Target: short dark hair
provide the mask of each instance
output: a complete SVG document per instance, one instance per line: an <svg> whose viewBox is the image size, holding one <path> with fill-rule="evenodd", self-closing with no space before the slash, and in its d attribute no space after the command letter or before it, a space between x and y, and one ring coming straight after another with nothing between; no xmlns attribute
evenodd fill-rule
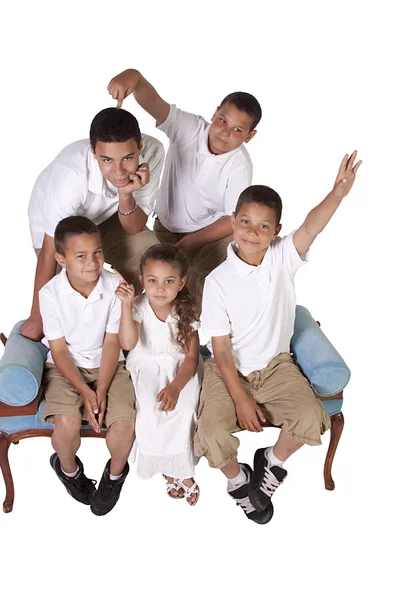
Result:
<svg viewBox="0 0 400 600"><path fill-rule="evenodd" d="M244 92L235 92L228 95L224 98L220 104L220 108L225 104L229 103L232 104L239 110L246 112L252 120L250 131L252 131L258 124L261 119L262 115L262 110L260 105L256 98L252 95L248 93Z"/></svg>
<svg viewBox="0 0 400 600"><path fill-rule="evenodd" d="M235 210L236 215L243 205L253 203L268 207L274 211L276 218L276 226L280 223L282 212L282 202L278 193L268 186L260 185L252 185L245 189L240 195Z"/></svg>
<svg viewBox="0 0 400 600"><path fill-rule="evenodd" d="M56 227L54 235L54 241L55 249L59 254L64 255L65 253L67 239L70 237L83 234L87 234L91 235L96 234L101 237L98 227L89 218L82 216L71 216L61 220Z"/></svg>
<svg viewBox="0 0 400 600"><path fill-rule="evenodd" d="M141 138L141 133L137 119L130 113L124 109L110 108L106 108L99 112L94 118L91 124L90 131L90 143L94 152L98 141L107 143L124 142L132 138L134 139L139 147Z"/></svg>

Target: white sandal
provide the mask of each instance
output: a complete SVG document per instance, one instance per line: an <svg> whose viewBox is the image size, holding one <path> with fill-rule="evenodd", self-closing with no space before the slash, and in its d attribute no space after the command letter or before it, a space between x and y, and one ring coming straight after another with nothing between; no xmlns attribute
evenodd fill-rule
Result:
<svg viewBox="0 0 400 600"><path fill-rule="evenodd" d="M170 498L175 499L182 499L184 496L180 494L180 490L181 488L180 484L180 480L176 478L173 479L173 482L168 482L167 476L163 475L167 482L166 485L166 491ZM175 490L178 494L178 495L171 494L171 490Z"/></svg>
<svg viewBox="0 0 400 600"><path fill-rule="evenodd" d="M200 492L200 488L199 487L193 479L193 483L194 482L190 488L184 484L182 479L178 479L176 480L179 486L179 488L183 490L184 492L183 496L186 500L190 506L194 506L198 501ZM187 500L194 494L198 494L197 495L196 499L192 503Z"/></svg>

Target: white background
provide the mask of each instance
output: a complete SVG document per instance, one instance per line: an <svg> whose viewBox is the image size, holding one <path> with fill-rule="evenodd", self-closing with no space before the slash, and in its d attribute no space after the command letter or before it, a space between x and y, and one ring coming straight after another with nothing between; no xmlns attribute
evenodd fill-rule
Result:
<svg viewBox="0 0 400 600"><path fill-rule="evenodd" d="M137 67L166 100L209 119L220 100L228 93L239 89L254 93L265 111L255 139L248 145L254 164L254 182L273 186L284 199L283 233L291 232L330 190L343 155L356 148L364 161L353 189L312 249L311 262L297 276L298 303L307 306L352 369L352 380L345 392L344 414L347 422L334 464L335 492L324 491L322 472L329 435L325 435L322 447L303 449L286 463L290 476L274 497L275 515L270 524L261 527L249 522L226 494L224 477L201 460L197 473L202 495L195 509L167 498L161 477L142 483L132 470L115 511L100 520L68 496L49 467L50 441L45 438L27 440L9 449L16 490L14 513L0 515L0 597L83 598L225 598L360 598L395 598L398 497L398 393L397 376L398 302L398 168L399 158L398 31L394 14L395 2L196 2L69 2L11 2L2 12L1 57L1 187L0 220L1 292L0 329L8 334L14 323L29 314L36 258L30 245L27 210L31 190L38 174L66 144L88 136L90 121L99 110L113 104L106 90L110 78L127 67ZM99 479L108 454L102 440L85 440L79 453L88 475ZM251 462L255 448L275 441L276 430L259 434L242 433L241 460ZM142 130L167 142L148 116L129 98L123 106L137 115Z"/></svg>

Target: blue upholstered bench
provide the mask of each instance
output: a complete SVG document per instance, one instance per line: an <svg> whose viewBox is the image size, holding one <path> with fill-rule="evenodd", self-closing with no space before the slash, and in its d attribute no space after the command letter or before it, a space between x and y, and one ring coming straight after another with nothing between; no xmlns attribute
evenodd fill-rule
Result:
<svg viewBox="0 0 400 600"><path fill-rule="evenodd" d="M41 383L44 364L48 350L43 344L24 338L19 332L22 321L15 325L8 338L1 334L1 340L5 346L4 354L0 362L0 466L3 474L6 490L6 496L3 506L4 512L11 512L14 500L14 486L8 458L8 451L11 443L17 444L21 439L39 436L51 436L53 427L42 420L43 397ZM344 425L344 421L342 412L343 390L350 378L350 370L305 307L297 306L296 311L295 331L292 339L291 350L299 366L321 399L331 419L331 428L330 441L324 467L325 488L332 491L335 487L331 472L333 460ZM97 434L89 425L81 428L81 437L105 437L105 430Z"/></svg>

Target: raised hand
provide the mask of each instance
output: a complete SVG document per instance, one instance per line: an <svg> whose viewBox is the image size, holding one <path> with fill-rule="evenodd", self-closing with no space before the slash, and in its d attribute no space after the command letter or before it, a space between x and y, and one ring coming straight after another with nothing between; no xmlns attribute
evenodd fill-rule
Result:
<svg viewBox="0 0 400 600"><path fill-rule="evenodd" d="M135 297L134 285L128 283L120 273L114 268L112 268L113 272L120 278L120 285L116 288L115 293L120 300L122 304L127 304L125 305L133 306Z"/></svg>
<svg viewBox="0 0 400 600"><path fill-rule="evenodd" d="M109 92L113 99L117 100L117 108L121 108L124 99L133 92L140 77L140 73L134 69L127 69L116 76L112 78L107 88Z"/></svg>
<svg viewBox="0 0 400 600"><path fill-rule="evenodd" d="M341 163L338 174L336 178L334 186L332 191L334 195L338 198L344 198L350 191L353 185L357 171L362 162L361 160L354 165L355 160L357 155L357 151L354 151L349 158L348 153L344 157Z"/></svg>

